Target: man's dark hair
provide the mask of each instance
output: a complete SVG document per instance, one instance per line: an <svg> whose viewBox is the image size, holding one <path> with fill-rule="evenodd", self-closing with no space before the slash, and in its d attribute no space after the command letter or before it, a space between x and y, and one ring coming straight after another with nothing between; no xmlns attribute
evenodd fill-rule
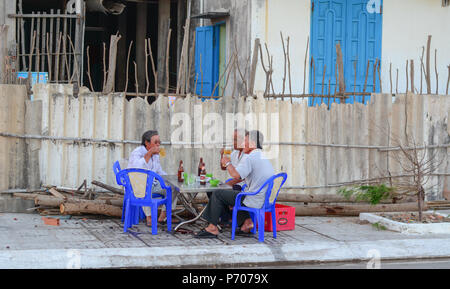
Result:
<svg viewBox="0 0 450 289"><path fill-rule="evenodd" d="M263 135L260 131L256 130L254 130L246 133L246 136L248 136L250 140L256 143L256 148L261 149L262 149L264 139Z"/></svg>
<svg viewBox="0 0 450 289"><path fill-rule="evenodd" d="M142 143L141 143L144 147L145 145L145 141L151 142L151 138L156 135L158 135L158 131L154 130L148 130L150 131L146 131L142 136Z"/></svg>

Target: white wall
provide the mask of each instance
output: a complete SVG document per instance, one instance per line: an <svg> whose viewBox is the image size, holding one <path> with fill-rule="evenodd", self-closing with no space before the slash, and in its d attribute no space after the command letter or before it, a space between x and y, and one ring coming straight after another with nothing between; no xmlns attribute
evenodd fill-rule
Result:
<svg viewBox="0 0 450 289"><path fill-rule="evenodd" d="M310 13L311 9L310 0L252 0L252 50L255 37L260 39L263 46L264 64L268 67L267 55L264 48L264 43L267 43L271 55L273 55L274 70L273 81L275 93L282 93L282 82L284 71L284 57L280 31L283 33L284 38L290 37L290 55L291 69L292 93L303 93L303 72L305 52L307 43L307 39L310 33ZM265 90L265 74L259 60L255 84L255 90ZM288 79L286 76L286 93L289 93ZM308 93L308 77L306 79L306 90ZM308 68L306 74L308 75Z"/></svg>
<svg viewBox="0 0 450 289"><path fill-rule="evenodd" d="M389 66L392 61L394 94L395 90L396 69L399 68L399 92L404 92L406 88L406 59L414 59L415 71L415 87L420 91L420 59L422 52L422 46L426 47L428 35L432 35L431 52L431 81L432 93L436 93L436 83L434 59L434 50L438 49L437 53L439 80L439 93L445 93L445 89L448 77L448 71L447 66L450 65L450 7L441 7L442 0L384 0L383 15L383 28L382 59L383 71L382 75L384 91L390 91L390 87ZM424 81L423 91L426 92L426 86Z"/></svg>
<svg viewBox="0 0 450 289"><path fill-rule="evenodd" d="M448 76L448 71L447 67L450 63L450 7L442 7L441 0L384 0L383 9L382 66L383 92L390 92L390 85L389 66L392 61L393 92L395 93L396 69L399 68L399 92L405 92L406 86L406 72L405 68L407 59L414 59L415 69L415 87L420 91L420 56L422 52L422 46L426 46L427 36L432 34L432 58L431 72L432 93L436 92L436 84L434 58L434 49L438 49L439 92L444 94ZM276 93L281 93L284 68L284 57L280 34L281 30L285 38L290 37L291 69L292 89L294 94L303 92L303 73L305 52L307 39L310 33L310 23L311 9L310 0L252 0L251 5L251 43L253 51L253 43L255 38L260 38L263 46L267 42L270 53L274 56L274 69L273 82ZM259 61L255 85L255 90L265 90L265 74ZM308 83L309 67L306 68L306 92L308 92ZM265 65L268 65L265 51L263 48ZM286 93L289 93L288 84L286 80ZM425 81L423 89L426 93Z"/></svg>

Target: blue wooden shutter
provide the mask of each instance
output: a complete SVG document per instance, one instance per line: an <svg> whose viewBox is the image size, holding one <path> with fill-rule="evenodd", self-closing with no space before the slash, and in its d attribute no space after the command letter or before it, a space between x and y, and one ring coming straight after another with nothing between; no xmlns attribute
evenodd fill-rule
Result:
<svg viewBox="0 0 450 289"><path fill-rule="evenodd" d="M314 59L316 69L315 74L315 84L314 81L314 69L310 68L310 93L314 92L320 95L322 92L322 84L324 64L326 65L324 94L328 94L328 81L331 80L330 86L331 94L333 96L337 83L335 75L336 51L336 44L340 41L342 50L345 51L345 32L346 28L345 23L346 11L345 4L346 0L313 0L314 4L314 9L312 13L311 46L311 55ZM315 98L315 104L321 104L321 99ZM310 105L312 105L312 99L310 99ZM338 98L336 101L339 102Z"/></svg>
<svg viewBox="0 0 450 289"><path fill-rule="evenodd" d="M316 68L314 81L314 69L310 67L310 93L314 92L320 95L322 91L323 68L325 63L326 67L324 86L324 94L329 94L328 87L329 79L331 85L330 94L333 95L337 85L335 70L336 56L336 44L340 42L344 57L344 73L347 92L362 92L364 84L367 61L370 60L370 66L366 92L373 92L373 65L376 59L381 60L382 21L380 13L372 13L367 10L369 0L312 0L311 37L311 47L310 54L314 59ZM356 83L355 84L354 63L357 59ZM313 105L321 103L321 99L316 98ZM346 102L353 103L355 99L351 96ZM362 96L357 96L355 101L362 102ZM375 91L379 92L378 79ZM313 106L311 97L309 103ZM366 102L370 99L367 95ZM341 102L337 98L335 102Z"/></svg>
<svg viewBox="0 0 450 289"><path fill-rule="evenodd" d="M218 57L219 47L218 42L219 38L216 31L218 27L212 26L204 26L202 27L197 27L196 30L195 62L197 86L196 85L195 91L197 95L207 96L211 96L216 82L218 81L218 67L219 55ZM218 91L217 88L214 94L217 95Z"/></svg>
<svg viewBox="0 0 450 289"><path fill-rule="evenodd" d="M345 60L345 67L348 67L345 73L347 92L362 92L364 88L365 75L368 61L370 62L366 92L373 92L373 66L377 59L381 62L382 24L382 17L380 13L368 9L368 0L351 0L348 4L347 35L347 48L345 52L347 56ZM347 101L347 103L362 102L363 96L356 96L354 100L352 95ZM376 83L375 92L379 92L379 82L378 75L376 75ZM355 84L355 73L354 64L357 60L356 80ZM366 103L370 100L370 96L364 96Z"/></svg>

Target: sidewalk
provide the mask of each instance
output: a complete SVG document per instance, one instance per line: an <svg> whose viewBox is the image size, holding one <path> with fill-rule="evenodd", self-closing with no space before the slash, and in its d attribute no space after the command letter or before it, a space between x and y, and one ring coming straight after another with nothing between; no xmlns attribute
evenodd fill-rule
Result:
<svg viewBox="0 0 450 289"><path fill-rule="evenodd" d="M49 226L44 224L38 214L27 214L0 213L0 268L101 268L198 267L218 268L223 267L240 267L250 264L286 264L294 262L308 263L370 260L379 254L381 260L400 259L450 257L450 235L406 235L394 232L379 230L370 224L361 223L357 217L296 217L296 231L279 232L276 240L272 238L272 233L266 232L264 243L258 243L257 238L237 237L234 242L230 238L230 229L226 230L217 240L199 240L188 234L168 234L163 226L159 226L159 235L151 236L150 229L142 224L134 227L131 234L124 234L119 219L83 219L78 217L60 221L60 226ZM190 228L196 231L202 227L200 223Z"/></svg>

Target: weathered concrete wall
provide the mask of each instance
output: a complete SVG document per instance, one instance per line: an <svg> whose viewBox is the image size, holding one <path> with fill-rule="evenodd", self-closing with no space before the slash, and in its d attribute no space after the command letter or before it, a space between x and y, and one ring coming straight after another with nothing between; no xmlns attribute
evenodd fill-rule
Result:
<svg viewBox="0 0 450 289"><path fill-rule="evenodd" d="M437 53L439 80L439 93L444 95L448 76L448 71L447 67L450 63L450 7L442 7L442 0L384 0L383 17L382 62L383 67L382 78L385 85L385 91L390 90L389 84L389 66L392 61L394 84L395 82L395 69L399 68L399 91L405 92L406 86L406 60L413 59L415 64L415 86L419 91L420 87L420 58L422 54L422 46L426 48L428 35L432 35L431 56L431 81L432 93L436 93L436 83L434 59L435 48ZM426 86L424 81L423 89L426 94Z"/></svg>
<svg viewBox="0 0 450 289"><path fill-rule="evenodd" d="M447 67L450 62L450 7L442 7L441 0L383 0L382 49L382 62L381 75L384 93L390 91L390 80L389 67L392 62L393 91L395 94L396 69L399 69L399 75L398 88L400 93L405 93L406 87L406 60L415 60L415 87L420 90L420 57L422 53L422 47L426 45L428 35L432 35L431 60L431 79L432 93L436 93L436 81L434 59L435 48L437 52L439 83L439 94L445 94L448 75ZM297 94L303 92L304 66L304 61L307 39L310 34L311 14L311 0L251 0L251 37L250 44L256 38L260 38L262 44L267 43L270 53L273 57L274 66L273 81L275 93L281 93L284 67L284 55L280 35L281 30L285 38L290 37L291 51L291 63L292 91ZM255 89L265 90L265 74L261 67L260 62L258 65ZM306 70L306 92L309 92L309 66ZM267 56L264 50L265 63L267 66ZM424 81L423 89L426 94L426 86ZM246 48L251 50L252 46Z"/></svg>
<svg viewBox="0 0 450 289"><path fill-rule="evenodd" d="M0 136L0 190L12 188L22 188L27 186L25 175L26 155L26 145L24 139L6 138ZM25 100L27 97L26 87L17 85L0 85L0 132L7 132L17 134L25 134Z"/></svg>
<svg viewBox="0 0 450 289"><path fill-rule="evenodd" d="M9 19L8 14L16 14L17 0L0 0L0 25L5 24L9 26L8 31L8 46L7 44L8 49L13 49L15 49L16 39L16 19L14 18L10 18ZM10 52L12 52L16 52L13 50Z"/></svg>
<svg viewBox="0 0 450 289"><path fill-rule="evenodd" d="M239 63L242 74L246 68L246 64L250 55L252 43L251 36L251 0L242 0L238 1L230 0L220 0L216 1L200 0L198 1L193 1L193 6L192 15L223 10L228 10L231 16L223 19L212 20L206 19L193 21L193 26L212 25L216 22L222 21L226 21L226 57L227 61L230 59L234 52L236 47L238 51ZM245 88L237 70L236 94L245 95ZM225 91L225 95L232 95L233 91L233 85L231 79ZM230 77L234 78L234 70L233 70Z"/></svg>

